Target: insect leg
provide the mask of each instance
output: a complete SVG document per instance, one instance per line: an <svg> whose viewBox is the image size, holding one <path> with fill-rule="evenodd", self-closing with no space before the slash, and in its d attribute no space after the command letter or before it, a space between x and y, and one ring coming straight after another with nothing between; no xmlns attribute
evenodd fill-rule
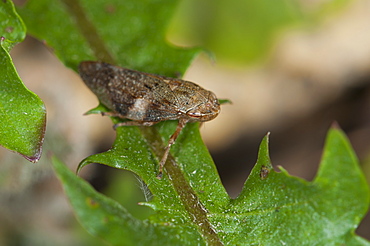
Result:
<svg viewBox="0 0 370 246"><path fill-rule="evenodd" d="M122 117L122 115L118 113L114 112L101 112L102 117L103 116L118 117Z"/></svg>
<svg viewBox="0 0 370 246"><path fill-rule="evenodd" d="M154 122L138 121L124 121L126 122L121 122L114 125L113 128L116 129L117 127L124 126L151 126L159 122Z"/></svg>
<svg viewBox="0 0 370 246"><path fill-rule="evenodd" d="M181 131L184 127L188 121L188 120L180 118L179 122L175 131L170 138L166 147L165 150L164 154L159 164L159 171L157 177L159 179L161 179L163 170L163 167L166 162L171 146L174 144L177 138Z"/></svg>

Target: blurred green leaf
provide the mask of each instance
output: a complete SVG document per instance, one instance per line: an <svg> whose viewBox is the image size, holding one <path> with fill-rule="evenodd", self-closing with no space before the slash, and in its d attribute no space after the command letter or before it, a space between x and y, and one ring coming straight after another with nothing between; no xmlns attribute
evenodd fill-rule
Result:
<svg viewBox="0 0 370 246"><path fill-rule="evenodd" d="M105 187L103 193L107 196L114 199L127 209L129 213L133 215L135 218L144 219L148 217L153 214L153 210L149 207L145 206L138 206L138 204L152 200L152 195L150 191L145 184L137 175L133 175L131 172L122 170L118 171L117 169L109 168L107 172L107 177L109 177L109 182L107 187Z"/></svg>
<svg viewBox="0 0 370 246"><path fill-rule="evenodd" d="M205 48L213 52L215 57L219 62L223 62L237 64L245 64L258 62L265 59L269 55L280 35L285 31L300 25L316 25L320 23L319 20L343 6L352 1L344 0L320 1L268 0L231 0L227 1L217 0L205 0L201 1L193 0L182 1L182 2L169 28L169 39L186 46L198 45Z"/></svg>
<svg viewBox="0 0 370 246"><path fill-rule="evenodd" d="M25 26L14 9L12 1L0 1L0 29L1 33L0 48L0 110L1 114L0 121L0 144L5 147L22 155L30 161L35 162L40 158L41 154L46 121L45 108L41 100L24 86L15 69L14 65L8 52L17 43L23 41L25 34Z"/></svg>

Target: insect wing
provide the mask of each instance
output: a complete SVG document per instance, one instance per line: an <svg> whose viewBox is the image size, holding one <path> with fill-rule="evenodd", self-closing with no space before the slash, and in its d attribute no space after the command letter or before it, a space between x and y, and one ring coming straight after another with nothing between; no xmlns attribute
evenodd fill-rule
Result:
<svg viewBox="0 0 370 246"><path fill-rule="evenodd" d="M97 96L102 104L106 106L112 111L117 113L123 118L127 118L132 120L141 121L157 122L165 120L178 119L178 110L176 97L168 84L163 81L163 77L152 75L99 62L81 62L79 70L81 76L86 84Z"/></svg>

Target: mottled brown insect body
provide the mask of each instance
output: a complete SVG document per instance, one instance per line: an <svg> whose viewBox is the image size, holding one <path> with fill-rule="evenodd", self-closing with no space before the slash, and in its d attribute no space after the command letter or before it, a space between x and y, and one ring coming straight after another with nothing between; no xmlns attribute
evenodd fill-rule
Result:
<svg viewBox="0 0 370 246"><path fill-rule="evenodd" d="M270 172L270 169L267 167L263 165L261 168L260 172L260 176L261 180L263 180L267 179L268 176Z"/></svg>
<svg viewBox="0 0 370 246"><path fill-rule="evenodd" d="M210 92L191 82L157 75L140 72L115 66L101 62L85 61L80 64L79 68L79 72L84 82L97 96L103 105L109 108L112 112L106 115L116 116L132 120L118 124L114 127L128 125L141 125L150 126L161 121L170 120L179 120L178 126L174 134L172 135L166 148L160 164L158 178L161 175L163 166L166 161L170 148L187 122L191 122L198 121L202 122L214 119L220 113L220 105L214 93Z"/></svg>

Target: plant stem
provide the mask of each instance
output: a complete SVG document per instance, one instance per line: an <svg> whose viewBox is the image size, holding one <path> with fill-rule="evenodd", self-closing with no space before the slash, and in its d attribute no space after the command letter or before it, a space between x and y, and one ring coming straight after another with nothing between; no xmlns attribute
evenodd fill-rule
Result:
<svg viewBox="0 0 370 246"><path fill-rule="evenodd" d="M223 245L220 239L214 230L207 217L207 211L192 188L190 186L173 156L170 154L164 167L165 172L168 176L170 181L174 187L191 219L193 223L197 225L202 236L207 243L207 245ZM163 154L165 145L160 136L157 130L153 127L140 127L141 131L151 147L156 156L160 158Z"/></svg>
<svg viewBox="0 0 370 246"><path fill-rule="evenodd" d="M74 19L81 33L85 38L93 52L95 57L100 61L103 61L108 63L115 64L115 60L105 46L103 41L97 31L93 23L87 18L86 14L79 1L73 0L61 0L64 4L71 15Z"/></svg>

